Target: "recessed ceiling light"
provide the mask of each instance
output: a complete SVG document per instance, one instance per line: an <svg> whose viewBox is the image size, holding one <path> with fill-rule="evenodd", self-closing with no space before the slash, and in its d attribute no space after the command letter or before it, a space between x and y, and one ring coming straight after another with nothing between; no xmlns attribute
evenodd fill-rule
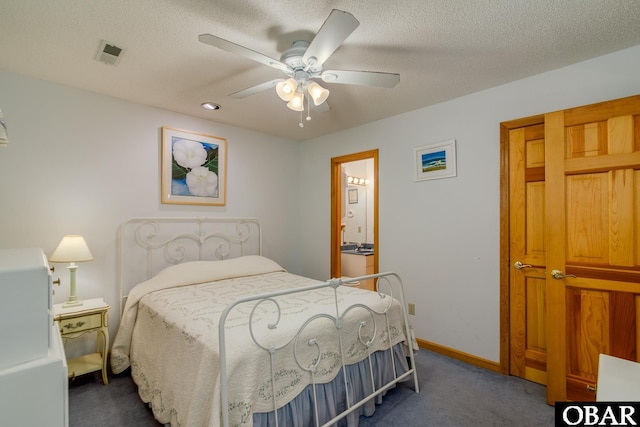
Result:
<svg viewBox="0 0 640 427"><path fill-rule="evenodd" d="M205 109L210 110L217 110L221 109L221 106L219 104L211 102L205 102L200 105Z"/></svg>

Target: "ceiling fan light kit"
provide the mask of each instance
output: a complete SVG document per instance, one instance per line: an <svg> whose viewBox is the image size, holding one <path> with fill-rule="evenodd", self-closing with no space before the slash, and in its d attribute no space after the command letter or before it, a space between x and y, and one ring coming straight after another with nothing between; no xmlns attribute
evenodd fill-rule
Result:
<svg viewBox="0 0 640 427"><path fill-rule="evenodd" d="M288 103L287 102L287 107L294 111L304 111L304 95L302 91L296 91L293 95Z"/></svg>
<svg viewBox="0 0 640 427"><path fill-rule="evenodd" d="M307 90L309 94L313 100L315 105L317 106L323 103L329 97L330 91L324 88L314 81L308 84Z"/></svg>
<svg viewBox="0 0 640 427"><path fill-rule="evenodd" d="M276 86L276 92L280 98L284 101L290 101L293 97L298 85L294 78L290 78L286 80L279 82Z"/></svg>
<svg viewBox="0 0 640 427"><path fill-rule="evenodd" d="M295 111L302 111L304 103L305 90L316 106L321 105L328 98L330 91L324 88L315 82L302 82L300 85L293 77L280 82L276 85L276 93L282 100L288 102L286 106Z"/></svg>
<svg viewBox="0 0 640 427"><path fill-rule="evenodd" d="M316 107L323 104L331 92L311 79L319 79L325 82L335 84L345 84L392 88L399 82L399 74L391 73L361 71L329 70L323 71L323 64L358 26L359 22L351 13L333 9L311 42L300 40L294 42L291 47L282 54L279 61L245 47L210 34L202 34L198 37L201 42L229 52L237 54L281 71L286 75L286 79L281 78L259 84L234 93L228 96L236 99L240 99L269 89L275 86L277 95L285 102L288 108L300 112L304 111L305 91ZM307 113L307 121L311 118ZM303 127L301 121L298 126Z"/></svg>

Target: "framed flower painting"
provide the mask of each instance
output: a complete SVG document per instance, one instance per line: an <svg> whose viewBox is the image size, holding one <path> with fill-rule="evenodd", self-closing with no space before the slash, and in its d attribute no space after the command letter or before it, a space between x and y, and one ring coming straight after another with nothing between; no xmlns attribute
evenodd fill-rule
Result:
<svg viewBox="0 0 640 427"><path fill-rule="evenodd" d="M161 199L162 203L171 204L224 205L226 200L226 139L220 137L207 135L162 126L162 135L161 150L162 154Z"/></svg>

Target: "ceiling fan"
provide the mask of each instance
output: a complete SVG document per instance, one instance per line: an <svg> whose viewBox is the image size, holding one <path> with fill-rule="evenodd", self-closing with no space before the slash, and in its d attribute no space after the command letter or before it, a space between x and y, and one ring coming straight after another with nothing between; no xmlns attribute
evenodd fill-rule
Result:
<svg viewBox="0 0 640 427"><path fill-rule="evenodd" d="M288 78L279 78L244 89L228 95L232 98L241 99L262 92L274 87L279 97L287 102L287 106L294 111L304 111L305 92L308 96L307 105L310 97L316 106L324 105L327 110L326 100L330 92L312 79L319 79L327 83L358 85L388 88L394 87L400 80L399 74L367 71L323 70L323 64L358 26L359 22L351 13L333 9L311 42L304 40L295 41L290 48L282 54L279 61L248 48L210 34L199 34L199 41L232 53L238 54L283 72ZM301 120L299 126L304 127Z"/></svg>

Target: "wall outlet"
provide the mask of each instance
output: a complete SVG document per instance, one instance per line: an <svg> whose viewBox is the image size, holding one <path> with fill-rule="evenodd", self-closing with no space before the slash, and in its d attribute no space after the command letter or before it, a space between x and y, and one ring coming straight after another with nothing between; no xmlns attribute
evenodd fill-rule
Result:
<svg viewBox="0 0 640 427"><path fill-rule="evenodd" d="M415 304L411 303L409 303L408 306L408 314L411 315L415 315Z"/></svg>

